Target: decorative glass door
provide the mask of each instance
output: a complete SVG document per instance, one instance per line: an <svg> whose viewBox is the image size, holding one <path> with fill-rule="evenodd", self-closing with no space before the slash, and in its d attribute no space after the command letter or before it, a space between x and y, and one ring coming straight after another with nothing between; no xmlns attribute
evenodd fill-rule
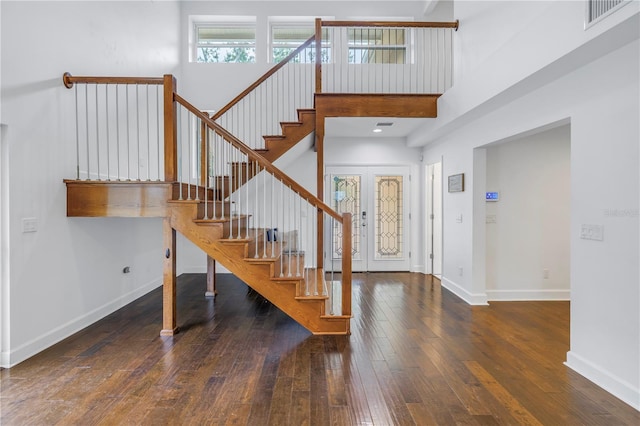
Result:
<svg viewBox="0 0 640 426"><path fill-rule="evenodd" d="M350 212L353 218L352 229L352 247L353 271L406 271L410 270L409 257L409 214L404 195L407 191L409 182L408 175L408 167L396 166L374 166L363 167L335 166L327 168L327 196L331 206L339 213ZM338 269L342 257L340 228L328 226L333 247L327 255L327 261L334 261L334 268Z"/></svg>

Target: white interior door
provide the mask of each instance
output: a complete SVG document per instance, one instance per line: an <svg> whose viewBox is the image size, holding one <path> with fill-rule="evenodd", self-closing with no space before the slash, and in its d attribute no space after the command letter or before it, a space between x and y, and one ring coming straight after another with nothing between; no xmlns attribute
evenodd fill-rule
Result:
<svg viewBox="0 0 640 426"><path fill-rule="evenodd" d="M410 271L409 241L410 229L408 197L404 195L409 193L409 168L405 166L327 166L327 198L338 213L350 212L353 218L352 251L352 268L354 272L373 271ZM334 269L339 269L341 253L334 249L331 258L334 263ZM339 230L334 230L332 247L338 247L340 238Z"/></svg>

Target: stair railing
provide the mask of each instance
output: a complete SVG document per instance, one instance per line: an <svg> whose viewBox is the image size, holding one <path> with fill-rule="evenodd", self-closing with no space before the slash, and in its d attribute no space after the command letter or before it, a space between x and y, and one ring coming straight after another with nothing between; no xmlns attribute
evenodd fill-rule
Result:
<svg viewBox="0 0 640 426"><path fill-rule="evenodd" d="M63 77L64 86L74 90L75 101L76 180L111 181L164 181L164 177L163 78L147 77L138 78L128 77L80 77L65 73Z"/></svg>
<svg viewBox="0 0 640 426"><path fill-rule="evenodd" d="M250 252L254 259L280 259L275 265L275 278L284 280L295 279L304 280L301 296L326 298L325 315L351 315L351 214L340 215L212 119L178 95L174 93L176 133L176 179L179 184L177 198L186 201L194 200L203 201L197 220L203 223L227 222L224 238L250 241ZM343 253L340 259L335 258L336 251ZM335 231L323 235L323 229ZM335 235L344 235L338 242ZM335 246L340 243L339 251Z"/></svg>
<svg viewBox="0 0 640 426"><path fill-rule="evenodd" d="M316 88L315 93L370 93L434 94L442 93L453 85L453 33L458 27L458 22L378 22L356 21L331 21L316 19ZM331 57L329 61L321 61L320 52L327 45L331 46Z"/></svg>
<svg viewBox="0 0 640 426"><path fill-rule="evenodd" d="M212 119L218 123L253 149L262 149L266 146L263 136L281 134L280 122L297 122L297 109L313 108L313 98L315 83L314 70L315 50L313 46L314 35L283 59L225 106L212 115Z"/></svg>

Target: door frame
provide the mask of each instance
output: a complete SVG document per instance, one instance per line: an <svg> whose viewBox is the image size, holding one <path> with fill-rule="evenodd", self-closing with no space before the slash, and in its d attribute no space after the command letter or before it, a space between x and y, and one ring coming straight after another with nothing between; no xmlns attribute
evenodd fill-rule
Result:
<svg viewBox="0 0 640 426"><path fill-rule="evenodd" d="M424 248L425 264L425 273L430 274L438 278L442 278L442 270L444 263L444 235L443 216L444 208L443 161L442 158L437 161L424 165L425 195L425 216L424 214L425 226L424 234L425 242ZM433 185L437 184L437 180L433 184L431 180L432 170L436 168L439 163L439 191L434 191ZM440 218L439 223L432 223L431 214L438 214ZM435 197L440 196L439 203L439 208L434 209L434 205L437 205ZM439 239L434 237L435 232L439 232ZM439 266L437 269L434 262L439 261ZM434 257L433 261L429 255L434 252Z"/></svg>

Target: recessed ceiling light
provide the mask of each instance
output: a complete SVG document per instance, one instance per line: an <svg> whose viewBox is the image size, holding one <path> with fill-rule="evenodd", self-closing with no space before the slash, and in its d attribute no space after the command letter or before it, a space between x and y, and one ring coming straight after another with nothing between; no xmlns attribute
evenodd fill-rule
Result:
<svg viewBox="0 0 640 426"><path fill-rule="evenodd" d="M377 133L381 133L382 131L382 129L378 128L372 130L374 131L372 132Z"/></svg>

